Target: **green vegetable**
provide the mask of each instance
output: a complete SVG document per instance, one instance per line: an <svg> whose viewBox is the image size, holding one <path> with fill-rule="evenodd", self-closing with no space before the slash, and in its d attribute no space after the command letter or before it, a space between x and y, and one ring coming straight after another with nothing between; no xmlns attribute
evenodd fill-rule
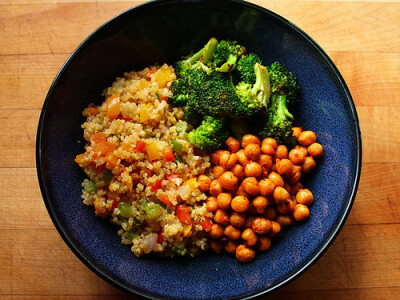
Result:
<svg viewBox="0 0 400 300"><path fill-rule="evenodd" d="M188 128L188 126L186 122L180 120L176 125L176 131L178 135L183 132L186 132Z"/></svg>
<svg viewBox="0 0 400 300"><path fill-rule="evenodd" d="M85 191L86 192L92 194L94 194L96 191L96 185L94 181L86 180L83 183L83 187Z"/></svg>
<svg viewBox="0 0 400 300"><path fill-rule="evenodd" d="M137 235L137 233L133 231L129 231L127 234L127 238L131 240L133 240Z"/></svg>
<svg viewBox="0 0 400 300"><path fill-rule="evenodd" d="M162 209L160 205L153 202L148 202L148 201L143 199L139 204L140 208L144 210L148 218L152 219L156 218L160 216L162 212Z"/></svg>
<svg viewBox="0 0 400 300"><path fill-rule="evenodd" d="M113 175L111 171L107 169L106 169L104 173L103 174L103 181L109 184L110 184L113 178Z"/></svg>
<svg viewBox="0 0 400 300"><path fill-rule="evenodd" d="M132 206L128 203L124 202L120 202L118 205L118 209L120 210L120 215L123 217L128 218L132 215L133 211L133 210Z"/></svg>
<svg viewBox="0 0 400 300"><path fill-rule="evenodd" d="M183 146L180 142L173 140L172 140L173 150L177 152L179 155L182 151Z"/></svg>
<svg viewBox="0 0 400 300"><path fill-rule="evenodd" d="M182 256L183 256L187 253L187 249L184 247L173 247L173 250L178 254Z"/></svg>
<svg viewBox="0 0 400 300"><path fill-rule="evenodd" d="M182 159L180 157L177 153L174 154L175 160L176 161L180 163L183 163Z"/></svg>

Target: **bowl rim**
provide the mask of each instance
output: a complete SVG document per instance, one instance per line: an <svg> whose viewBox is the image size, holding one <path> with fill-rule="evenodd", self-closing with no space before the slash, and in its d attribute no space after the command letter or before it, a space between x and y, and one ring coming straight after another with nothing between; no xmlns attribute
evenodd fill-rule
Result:
<svg viewBox="0 0 400 300"><path fill-rule="evenodd" d="M123 15L127 14L133 11L151 6L161 5L167 3L202 2L203 0L151 0L149 1L129 8L108 20L97 28L81 42L75 50L70 55L64 63L56 75L51 85L44 101L39 119L36 140L36 163L37 175L42 196L48 213L54 225L64 241L75 255L93 272L101 278L112 285L128 293L144 297L150 299L161 299L153 294L143 292L127 286L115 280L105 272L100 269L93 263L86 259L84 253L75 246L67 231L62 224L56 214L49 196L48 190L45 185L42 170L42 151L41 147L42 143L43 124L52 95L60 79L69 65L84 47L86 43L93 39L100 32L105 30L115 22ZM268 9L260 6L256 4L241 0L204 0L205 1L229 2L239 4L254 9L275 19L287 25L309 43L318 53L337 78L343 90L351 111L356 137L356 170L350 195L348 202L344 209L344 213L337 224L332 230L330 235L312 258L301 268L280 282L266 289L243 295L242 299L250 299L268 294L281 288L296 279L318 261L321 256L325 253L335 240L345 223L353 206L357 191L360 179L362 162L362 142L359 121L354 101L348 88L341 74L336 66L324 50L306 33L296 25L287 19Z"/></svg>

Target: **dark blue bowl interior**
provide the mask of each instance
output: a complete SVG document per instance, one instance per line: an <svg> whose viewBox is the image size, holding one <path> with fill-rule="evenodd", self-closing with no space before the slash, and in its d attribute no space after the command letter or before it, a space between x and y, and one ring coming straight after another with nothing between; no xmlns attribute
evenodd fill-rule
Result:
<svg viewBox="0 0 400 300"><path fill-rule="evenodd" d="M355 108L348 90L342 78L328 57L306 34L284 19L262 8L240 1L211 0L207 1L155 1L133 8L110 21L96 31L78 47L63 67L51 87L45 102L39 124L37 140L37 163L39 180L44 200L55 225L66 242L82 261L103 278L127 291L153 298L198 299L223 299L253 296L273 290L297 276L319 257L334 239L347 217L355 195L359 177L361 153L360 132ZM172 64L183 55L200 48L212 36L221 39L233 39L246 46L249 51L259 54L265 65L280 60L297 76L302 87L302 101L299 110L295 112L296 123L316 132L319 142L324 146L325 154L316 174L305 180L305 185L313 191L315 199L309 220L285 231L282 237L276 240L269 252L260 255L251 263L241 264L233 256L208 253L194 259L165 259L149 256L138 259L130 252L130 248L121 244L115 227L95 217L93 209L83 205L80 196L84 174L72 159L83 150L82 111L91 101L100 105L102 90L110 85L116 77L132 69L138 70L146 66L166 62Z"/></svg>

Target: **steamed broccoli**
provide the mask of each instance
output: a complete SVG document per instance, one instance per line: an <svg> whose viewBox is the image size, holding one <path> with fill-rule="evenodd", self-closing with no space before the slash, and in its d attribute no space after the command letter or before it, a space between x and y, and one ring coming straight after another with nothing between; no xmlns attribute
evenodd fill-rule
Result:
<svg viewBox="0 0 400 300"><path fill-rule="evenodd" d="M238 41L222 40L217 44L213 58L213 62L217 69L216 70L220 72L229 72L233 70L236 66L237 61L241 56L245 54L246 48L236 43Z"/></svg>
<svg viewBox="0 0 400 300"><path fill-rule="evenodd" d="M249 84L254 84L256 81L256 74L254 68L254 67L258 62L258 64L262 64L261 60L257 55L253 53L249 53L241 58L240 59L237 64L237 67L235 71L235 75L239 78L239 81L242 81Z"/></svg>
<svg viewBox="0 0 400 300"><path fill-rule="evenodd" d="M229 136L229 132L222 120L214 118L210 116L206 116L199 127L191 131L187 134L187 138L189 142L198 148L206 151L211 152L217 149L222 147L224 143Z"/></svg>

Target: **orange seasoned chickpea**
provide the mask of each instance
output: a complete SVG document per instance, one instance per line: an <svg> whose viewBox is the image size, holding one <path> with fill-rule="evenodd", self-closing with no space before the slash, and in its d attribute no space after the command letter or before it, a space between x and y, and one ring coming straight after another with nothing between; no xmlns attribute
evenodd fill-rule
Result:
<svg viewBox="0 0 400 300"><path fill-rule="evenodd" d="M224 247L224 245L222 241L216 240L210 240L210 248L215 252L218 254L220 254Z"/></svg>
<svg viewBox="0 0 400 300"><path fill-rule="evenodd" d="M244 173L246 177L257 177L261 175L262 173L262 169L260 165L256 162L252 161L246 164L244 168Z"/></svg>
<svg viewBox="0 0 400 300"><path fill-rule="evenodd" d="M277 214L277 213L275 208L271 206L270 206L266 208L263 214L263 216L267 218L269 220L274 220L276 218Z"/></svg>
<svg viewBox="0 0 400 300"><path fill-rule="evenodd" d="M269 236L274 236L280 232L281 230L281 226L278 222L274 221L271 221L271 230L269 234Z"/></svg>
<svg viewBox="0 0 400 300"><path fill-rule="evenodd" d="M275 184L272 182L273 181L267 178L263 178L259 183L259 193L263 196L267 196L272 195L275 189Z"/></svg>
<svg viewBox="0 0 400 300"><path fill-rule="evenodd" d="M223 173L219 178L220 183L223 188L228 190L231 191L236 189L237 187L238 179L234 174L234 173L230 171L227 171Z"/></svg>
<svg viewBox="0 0 400 300"><path fill-rule="evenodd" d="M231 204L231 206L234 211L239 212L244 212L248 210L250 206L250 202L249 202L248 198L247 198L243 196L236 196L232 199Z"/></svg>
<svg viewBox="0 0 400 300"><path fill-rule="evenodd" d="M283 228L288 227L292 225L293 225L294 221L293 217L290 215L278 215L275 221L279 223Z"/></svg>
<svg viewBox="0 0 400 300"><path fill-rule="evenodd" d="M246 218L245 213L241 213L237 212L234 211L230 216L230 222L234 227L239 228L243 227L244 223L245 225L245 220Z"/></svg>
<svg viewBox="0 0 400 300"><path fill-rule="evenodd" d="M305 131L302 131L298 137L298 141L301 145L306 146L308 146L316 142L316 136L314 132L309 130Z"/></svg>
<svg viewBox="0 0 400 300"><path fill-rule="evenodd" d="M294 210L294 206L296 205L295 201L289 199L284 202L282 202L276 205L276 209L279 214L286 214L292 212Z"/></svg>
<svg viewBox="0 0 400 300"><path fill-rule="evenodd" d="M276 149L278 145L277 144L276 140L270 137L265 138L262 142L262 146L264 144L268 144L272 146L274 150L275 149Z"/></svg>
<svg viewBox="0 0 400 300"><path fill-rule="evenodd" d="M262 167L264 169L267 171L269 171L271 168L273 164L273 157L269 155L263 154L261 154L259 159L258 162Z"/></svg>
<svg viewBox="0 0 400 300"><path fill-rule="evenodd" d="M245 152L244 149L240 149L240 150L236 152L236 156L237 154L239 165L240 163L243 167L248 161L248 159L246 155L245 156Z"/></svg>
<svg viewBox="0 0 400 300"><path fill-rule="evenodd" d="M240 142L234 138L233 137L229 137L226 141L225 144L227 147L229 151L233 153L238 151L240 148Z"/></svg>
<svg viewBox="0 0 400 300"><path fill-rule="evenodd" d="M256 161L257 160L258 160L261 154L260 144L249 144L244 148L246 157L250 160Z"/></svg>
<svg viewBox="0 0 400 300"><path fill-rule="evenodd" d="M198 187L201 192L205 192L209 190L211 184L211 180L208 176L204 175L200 175L197 180L199 184L199 187Z"/></svg>
<svg viewBox="0 0 400 300"><path fill-rule="evenodd" d="M307 205L307 206L312 204L313 200L313 196L312 192L308 189L301 189L296 195L296 199L297 203Z"/></svg>
<svg viewBox="0 0 400 300"><path fill-rule="evenodd" d="M290 174L292 171L293 167L293 163L288 159L280 159L276 161L276 169L279 174L282 175Z"/></svg>
<svg viewBox="0 0 400 300"><path fill-rule="evenodd" d="M232 240L228 239L229 240L226 240L224 244L224 248L225 252L232 254L235 253L237 246L237 242L236 242Z"/></svg>
<svg viewBox="0 0 400 300"><path fill-rule="evenodd" d="M311 156L307 156L304 161L301 165L302 171L307 174L308 174L314 171L315 167L316 167L316 163L313 157Z"/></svg>
<svg viewBox="0 0 400 300"><path fill-rule="evenodd" d="M223 190L222 186L219 180L217 179L216 179L211 182L209 191L212 196L218 196Z"/></svg>
<svg viewBox="0 0 400 300"><path fill-rule="evenodd" d="M241 186L243 186L245 192L253 196L258 194L260 190L260 188L258 182L255 177L247 177L242 181Z"/></svg>
<svg viewBox="0 0 400 300"><path fill-rule="evenodd" d="M290 198L290 195L288 191L282 187L278 186L277 186L274 191L273 196L274 199L277 204L285 202L286 200Z"/></svg>
<svg viewBox="0 0 400 300"><path fill-rule="evenodd" d="M226 170L225 168L220 165L217 165L213 167L213 175L214 179L218 179Z"/></svg>
<svg viewBox="0 0 400 300"><path fill-rule="evenodd" d="M298 140L298 137L303 130L302 131L302 127L294 127L292 128L293 134L293 135L296 141Z"/></svg>
<svg viewBox="0 0 400 300"><path fill-rule="evenodd" d="M208 196L206 203L206 207L209 212L215 212L218 208L217 198L214 196L210 196L209 198Z"/></svg>
<svg viewBox="0 0 400 300"><path fill-rule="evenodd" d="M247 215L245 219L244 228L251 228L252 226L252 224L255 218L255 216L251 215Z"/></svg>
<svg viewBox="0 0 400 300"><path fill-rule="evenodd" d="M214 221L219 224L223 226L225 226L229 224L229 217L226 211L221 209L218 209L214 214Z"/></svg>
<svg viewBox="0 0 400 300"><path fill-rule="evenodd" d="M323 149L322 145L316 142L312 144L307 148L309 154L315 158L319 158L323 156Z"/></svg>
<svg viewBox="0 0 400 300"><path fill-rule="evenodd" d="M231 168L231 170L236 177L237 177L239 181L243 180L245 176L244 171L244 169L242 165L238 164L237 164Z"/></svg>
<svg viewBox="0 0 400 300"><path fill-rule="evenodd" d="M251 194L250 196L244 189L243 185L240 185L236 191L235 196L243 196L247 198L250 198Z"/></svg>
<svg viewBox="0 0 400 300"><path fill-rule="evenodd" d="M269 250L271 246L272 242L271 238L267 236L260 236L258 239L257 245L257 249L264 252Z"/></svg>
<svg viewBox="0 0 400 300"><path fill-rule="evenodd" d="M287 179L290 184L294 184L300 180L302 172L301 170L301 166L295 165L293 168L292 172L291 174L287 176Z"/></svg>
<svg viewBox="0 0 400 300"><path fill-rule="evenodd" d="M244 263L252 261L255 257L255 255L256 255L254 250L243 245L239 245L236 249L236 257L238 261ZM242 246L244 247L241 247Z"/></svg>
<svg viewBox="0 0 400 300"><path fill-rule="evenodd" d="M261 145L261 142L257 136L251 134L247 134L243 136L242 141L242 148L245 149L248 144L256 144Z"/></svg>
<svg viewBox="0 0 400 300"><path fill-rule="evenodd" d="M249 247L251 247L255 245L257 241L257 237L253 230L251 228L247 228L242 232L241 237L245 242L245 245Z"/></svg>
<svg viewBox="0 0 400 300"><path fill-rule="evenodd" d="M261 151L263 154L270 155L274 155L275 153L275 148L270 143L266 142L265 143L266 139L264 139L261 146Z"/></svg>
<svg viewBox="0 0 400 300"><path fill-rule="evenodd" d="M298 182L295 183L291 185L291 192L290 190L291 195L296 195L299 191L300 190L304 188L302 183L298 181Z"/></svg>
<svg viewBox="0 0 400 300"><path fill-rule="evenodd" d="M261 217L256 217L253 222L252 224L252 228L255 233L258 234L262 235L266 234L271 230L272 226L271 221L268 220L268 219Z"/></svg>
<svg viewBox="0 0 400 300"><path fill-rule="evenodd" d="M232 197L230 193L220 193L217 197L217 203L219 208L222 209L226 210L227 209L230 207L230 202L231 204Z"/></svg>
<svg viewBox="0 0 400 300"><path fill-rule="evenodd" d="M235 240L239 239L241 235L241 231L234 227L234 226L230 224L226 226L224 232L225 236L229 238L231 240Z"/></svg>
<svg viewBox="0 0 400 300"><path fill-rule="evenodd" d="M291 186L288 182L284 182L284 184L283 188L289 192L290 195L291 193Z"/></svg>
<svg viewBox="0 0 400 300"><path fill-rule="evenodd" d="M228 151L224 151L221 153L220 160L220 165L226 169L229 169L233 167L238 161L238 157L236 153L232 153Z"/></svg>
<svg viewBox="0 0 400 300"><path fill-rule="evenodd" d="M253 199L252 204L255 208L255 209L259 210L263 210L268 204L268 199L266 197L262 196L258 196Z"/></svg>
<svg viewBox="0 0 400 300"><path fill-rule="evenodd" d="M282 159L287 158L288 154L288 150L286 146L284 145L278 145L275 152L275 158Z"/></svg>
<svg viewBox="0 0 400 300"><path fill-rule="evenodd" d="M293 215L294 219L297 221L302 221L309 217L309 209L306 205L300 204L296 204L294 208Z"/></svg>
<svg viewBox="0 0 400 300"><path fill-rule="evenodd" d="M212 224L211 229L208 233L208 234L211 239L219 239L223 237L224 233L224 228L219 224Z"/></svg>
<svg viewBox="0 0 400 300"><path fill-rule="evenodd" d="M273 182L275 186L283 187L284 183L284 181L282 177L282 176L275 172L271 172L268 176L268 179L272 181Z"/></svg>
<svg viewBox="0 0 400 300"><path fill-rule="evenodd" d="M304 160L306 156L302 150L298 147L299 148L294 148L289 152L288 157L291 162L296 165L299 164L301 164Z"/></svg>
<svg viewBox="0 0 400 300"><path fill-rule="evenodd" d="M215 151L215 152L211 154L211 162L215 165L219 165L220 161L220 157L221 155L224 150L219 150Z"/></svg>

